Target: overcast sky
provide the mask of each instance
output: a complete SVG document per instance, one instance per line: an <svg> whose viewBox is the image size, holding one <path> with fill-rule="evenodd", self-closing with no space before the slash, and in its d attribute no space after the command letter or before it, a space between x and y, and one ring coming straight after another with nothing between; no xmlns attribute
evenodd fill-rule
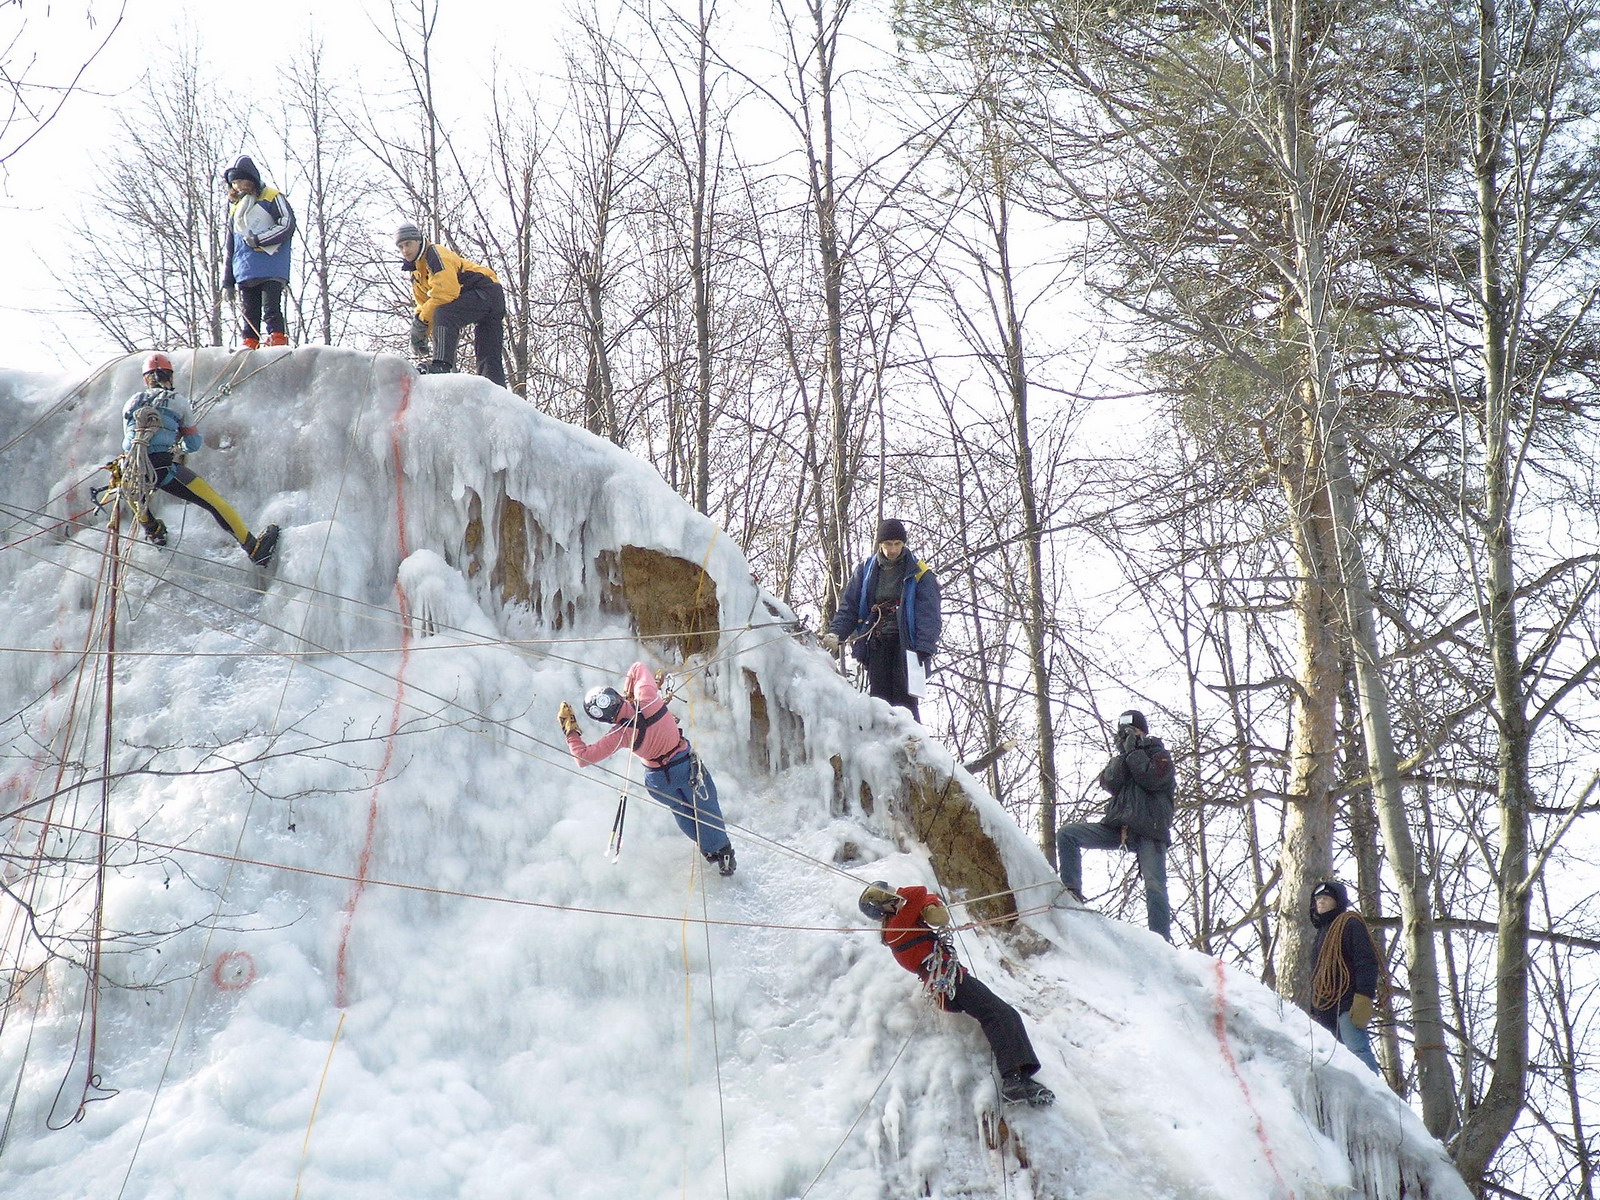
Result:
<svg viewBox="0 0 1600 1200"><path fill-rule="evenodd" d="M0 176L0 214L8 245L4 288L0 290L0 365L24 368L73 367L102 360L115 352L82 321L63 322L60 282L71 264L70 222L92 208L95 192L143 182L103 178L96 167L116 133L117 110L135 96L149 69L159 69L164 48L194 37L214 66L235 68L239 87L271 88L280 63L297 52L313 29L324 37L327 49L353 71L376 77L386 74L394 57L373 24L388 17L388 0L275 0L265 10L191 0L85 0L24 7L0 0L0 57L12 74L33 59L32 78L54 84L65 82L123 12L122 21L55 121L9 160ZM536 68L551 47L556 5L508 3L504 0L443 0L437 35L440 59L449 69L464 71L473 84L489 75L491 56ZM5 51L21 26L21 38ZM0 144L10 150L15 135Z"/></svg>

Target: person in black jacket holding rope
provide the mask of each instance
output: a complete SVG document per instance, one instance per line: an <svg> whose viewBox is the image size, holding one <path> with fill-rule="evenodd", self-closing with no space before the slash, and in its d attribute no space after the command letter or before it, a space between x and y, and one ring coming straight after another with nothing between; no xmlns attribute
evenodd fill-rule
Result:
<svg viewBox="0 0 1600 1200"><path fill-rule="evenodd" d="M1166 855L1174 809L1175 774L1172 758L1160 738L1150 736L1144 713L1130 708L1118 716L1117 751L1100 775L1100 786L1111 794L1105 820L1062 826L1056 836L1060 877L1068 893L1083 903L1081 849L1111 849L1121 845L1136 852L1145 889L1148 927L1170 943L1171 914L1166 875Z"/></svg>
<svg viewBox="0 0 1600 1200"><path fill-rule="evenodd" d="M1346 887L1335 879L1317 883L1311 895L1310 919L1317 931L1312 954L1313 971L1310 998L1310 1014L1375 1073L1381 1074L1367 1032L1378 993L1381 971L1374 939L1360 914L1350 908Z"/></svg>

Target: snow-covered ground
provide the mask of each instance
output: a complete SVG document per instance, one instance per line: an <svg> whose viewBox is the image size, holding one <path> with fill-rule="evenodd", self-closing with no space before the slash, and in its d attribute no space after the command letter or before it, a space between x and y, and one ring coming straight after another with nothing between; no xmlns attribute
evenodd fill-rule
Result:
<svg viewBox="0 0 1600 1200"><path fill-rule="evenodd" d="M1050 910L1049 865L999 808L904 716L854 692L821 653L788 635L784 608L758 591L737 548L634 459L472 377L414 378L400 359L308 349L179 357L178 386L200 397L234 385L202 422L208 448L191 462L251 523L283 526L279 562L258 572L202 511L161 499L173 546L127 551L108 698L105 607L110 563L103 521L72 529L118 443L120 402L139 386L137 357L80 380L0 372L0 774L7 886L38 910L37 930L0 898L0 963L11 986L0 1032L0 1193L7 1197L540 1198L1179 1198L1466 1197L1466 1191L1411 1111L1303 1015L1221 963L1088 912ZM937 862L903 822L899 790L908 765L961 780L1027 912L1022 933L963 932L963 958L1026 1016L1056 1107L999 1113L986 1045L970 1018L933 1013L854 908L866 880L935 884ZM642 790L638 765L574 766L554 722L557 704L619 677L635 657L670 668L685 684L674 708L717 780L741 867L718 878ZM661 640L639 641L618 595L623 545L703 566L714 585L721 634L686 664ZM85 987L97 880L92 865L37 871L34 856L98 859L105 819L103 986ZM619 791L632 796L620 862L605 855ZM62 957L44 968L39 932ZM119 777L101 794L106 754Z"/></svg>

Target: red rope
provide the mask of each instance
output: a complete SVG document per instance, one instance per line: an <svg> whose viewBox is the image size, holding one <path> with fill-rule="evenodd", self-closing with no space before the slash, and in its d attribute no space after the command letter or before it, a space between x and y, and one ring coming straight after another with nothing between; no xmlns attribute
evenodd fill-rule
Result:
<svg viewBox="0 0 1600 1200"><path fill-rule="evenodd" d="M395 673L396 688L390 724L385 741L384 755L371 792L363 847L358 862L355 887L344 909L335 973L335 1004L341 1010L346 1007L348 996L348 960L349 942L356 909L367 885L379 815L379 795L392 767L399 729L402 724L406 690L405 677L409 662L411 637L409 603L405 592L397 580L396 593L401 620L400 662ZM408 374L402 381L400 402L391 423L391 448L399 557L402 563L408 554L402 437L411 391L411 378Z"/></svg>
<svg viewBox="0 0 1600 1200"><path fill-rule="evenodd" d="M1265 1158L1283 1194L1290 1200L1295 1200L1295 1194L1284 1179L1278 1167L1262 1116L1255 1105L1248 1085L1241 1074L1227 1035L1225 982L1226 966L1220 958L1214 961L1216 981L1216 999L1214 1015L1214 1029L1225 1062L1238 1084L1253 1118L1255 1132L1261 1144Z"/></svg>

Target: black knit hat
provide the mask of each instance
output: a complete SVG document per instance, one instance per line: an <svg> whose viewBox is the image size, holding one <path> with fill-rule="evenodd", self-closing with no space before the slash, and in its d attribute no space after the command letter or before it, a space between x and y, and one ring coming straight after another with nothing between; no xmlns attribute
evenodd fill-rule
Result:
<svg viewBox="0 0 1600 1200"><path fill-rule="evenodd" d="M879 522L875 539L875 545L891 540L903 542L908 540L904 524L899 519L887 518Z"/></svg>
<svg viewBox="0 0 1600 1200"><path fill-rule="evenodd" d="M1131 725L1141 733L1148 734L1149 730L1145 715L1141 711L1129 709L1119 715L1117 723L1119 729Z"/></svg>
<svg viewBox="0 0 1600 1200"><path fill-rule="evenodd" d="M260 174L251 158L247 156L240 156L232 167L228 168L224 173L225 182L231 184L241 179L250 181L258 190L262 184Z"/></svg>
<svg viewBox="0 0 1600 1200"><path fill-rule="evenodd" d="M421 231L414 223L407 222L400 225L395 234L395 241L397 245L407 241L424 241Z"/></svg>
<svg viewBox="0 0 1600 1200"><path fill-rule="evenodd" d="M1330 896L1335 902L1334 912L1341 912L1349 907L1349 899L1347 887L1339 880L1325 880L1320 882L1312 889L1311 896L1312 911L1315 912L1315 902L1318 896L1325 895Z"/></svg>

